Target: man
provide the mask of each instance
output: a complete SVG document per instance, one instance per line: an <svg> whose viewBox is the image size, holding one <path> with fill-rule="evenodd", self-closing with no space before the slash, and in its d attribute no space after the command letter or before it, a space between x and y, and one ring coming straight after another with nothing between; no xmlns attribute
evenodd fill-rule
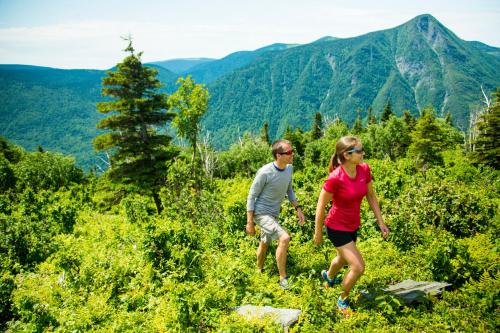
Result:
<svg viewBox="0 0 500 333"><path fill-rule="evenodd" d="M289 245L290 237L286 231L282 228L278 222L278 218L282 201L286 194L297 212L297 216L301 225L304 225L304 216L300 205L299 205L292 187L293 157L293 150L289 141L285 140L278 140L272 144L272 153L274 158L274 162L268 163L259 169L250 189L247 200L247 224L246 229L247 233L251 235L255 234L255 223L261 228L261 238L259 246L257 250L257 267L259 271L263 270L264 262L268 247L271 241L278 239L279 243L276 252L276 258L280 279L279 284L284 290L290 287L286 270L287 251Z"/></svg>

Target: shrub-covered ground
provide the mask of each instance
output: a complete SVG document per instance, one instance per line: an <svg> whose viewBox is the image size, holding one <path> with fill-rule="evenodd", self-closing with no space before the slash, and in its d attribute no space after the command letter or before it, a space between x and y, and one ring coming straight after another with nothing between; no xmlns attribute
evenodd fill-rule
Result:
<svg viewBox="0 0 500 333"><path fill-rule="evenodd" d="M460 143L463 134L427 110L419 120L391 116L382 124L370 124L359 132L370 164L382 211L392 235L385 241L380 237L373 215L365 201L361 208L362 223L358 244L366 262L366 271L353 290L352 298L356 312L352 318L345 318L336 312L336 301L340 288L324 289L319 272L328 267L335 251L327 239L319 246L313 246L314 216L318 194L327 175L326 168L336 140L349 132L349 128L339 120L329 124L317 138L310 132L289 129L285 136L295 147L294 186L308 222L301 228L291 206L284 202L280 219L292 236L287 265L293 286L287 291L280 290L274 256L275 244L270 249L263 273L257 273L255 267L258 238L245 235L246 197L253 177L260 166L271 160L269 144L247 135L227 151L215 153L207 146L200 146L199 161L192 161L189 149L180 149L180 155L165 165L166 175L159 194L164 209L160 215L147 191L111 182L106 173L100 176L84 175L71 158L50 152L26 152L0 138L0 329L10 332L279 332L283 330L268 320L246 321L230 310L236 306L249 304L302 309L302 314L290 332L496 332L500 326L499 300L500 178L496 169L472 163ZM447 282L453 285L439 297L431 297L414 306L404 305L398 298L382 293L380 289L406 279ZM364 290L376 296L371 302L361 295ZM192 162L200 171L193 179Z"/></svg>
<svg viewBox="0 0 500 333"><path fill-rule="evenodd" d="M362 226L359 247L366 261L366 272L352 292L356 315L346 319L336 312L336 301L340 288L324 289L319 273L333 257L334 249L326 239L320 247L313 246L314 212L318 193L325 175L323 168L305 168L294 175L296 190L307 217L307 225L300 227L291 207L284 202L281 220L292 235L288 264L293 287L285 292L279 288L273 245L266 260L264 274L255 271L255 253L258 240L245 234L245 199L252 177L240 176L230 179L214 179L200 193L188 186L162 191L162 199L166 209L160 216L154 215L154 205L148 198L130 194L115 202L106 198L121 192L101 178L64 190L33 193L28 189L16 195L3 195L2 216L2 258L3 272L1 283L3 314L7 330L13 332L40 332L45 331L78 332L98 331L191 332L278 332L282 329L267 321L247 322L230 310L237 305L250 304L302 309L302 314L291 332L403 332L496 331L500 323L499 309L498 196L499 177L496 172L471 166L457 151L449 151L445 157L445 166L421 172L410 159L388 160L370 160L383 212L392 233L388 241L383 241L375 227L375 220L365 202L362 208ZM431 298L415 306L405 306L395 297L381 293L380 288L406 279L446 281L454 285L439 298ZM372 302L360 295L363 289L379 295Z"/></svg>

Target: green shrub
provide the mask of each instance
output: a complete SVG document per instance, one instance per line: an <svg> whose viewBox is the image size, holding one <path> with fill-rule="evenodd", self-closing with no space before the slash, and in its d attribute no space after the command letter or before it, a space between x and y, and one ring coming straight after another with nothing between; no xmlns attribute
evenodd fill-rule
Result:
<svg viewBox="0 0 500 333"><path fill-rule="evenodd" d="M68 186L72 183L80 183L83 179L83 174L82 170L76 167L74 159L58 153L44 152L27 153L20 162L16 165L15 172L18 181L18 185L21 189L28 187L35 191L43 189L49 190L56 190L64 186Z"/></svg>

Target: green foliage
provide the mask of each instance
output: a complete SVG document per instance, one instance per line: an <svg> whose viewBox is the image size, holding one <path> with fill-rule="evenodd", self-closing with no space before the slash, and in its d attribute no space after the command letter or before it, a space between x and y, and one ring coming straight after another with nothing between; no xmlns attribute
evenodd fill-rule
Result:
<svg viewBox="0 0 500 333"><path fill-rule="evenodd" d="M353 126L352 129L353 134L358 134L362 132L363 128L361 118L358 111L358 116L357 116Z"/></svg>
<svg viewBox="0 0 500 333"><path fill-rule="evenodd" d="M186 78L181 78L176 82L180 85L176 92L169 97L170 107L177 111L176 116L172 122L173 127L177 129L178 135L188 140L192 148L193 153L192 164L192 171L194 179L197 181L195 164L196 160L197 143L201 125L201 119L206 111L209 97L208 90L202 85L194 83L190 76Z"/></svg>
<svg viewBox="0 0 500 333"><path fill-rule="evenodd" d="M262 128L261 127L260 136L261 141L262 141L268 144L269 146L271 143L271 141L269 135L269 126L268 122L265 122Z"/></svg>
<svg viewBox="0 0 500 333"><path fill-rule="evenodd" d="M10 189L14 187L16 183L16 178L13 170L8 160L2 156L0 156L0 192L5 192Z"/></svg>
<svg viewBox="0 0 500 333"><path fill-rule="evenodd" d="M312 140L316 140L322 137L323 135L323 122L322 117L320 112L316 112L314 118L314 119L311 130L311 138Z"/></svg>
<svg viewBox="0 0 500 333"><path fill-rule="evenodd" d="M390 101L388 101L383 110L380 118L381 122L385 122L389 120L390 117L394 115Z"/></svg>
<svg viewBox="0 0 500 333"><path fill-rule="evenodd" d="M411 133L412 141L408 151L408 155L414 158L419 166L426 168L432 165L442 165L443 161L442 155L442 151L452 147L456 144L461 142L462 140L458 131L452 128L443 121L436 119L435 112L431 107L423 110L422 116L419 119L415 127L415 130Z"/></svg>
<svg viewBox="0 0 500 333"><path fill-rule="evenodd" d="M111 179L119 183L135 185L139 191L153 196L159 214L163 208L158 197L159 188L165 176L168 162L176 155L177 151L169 146L171 139L168 135L159 133L158 128L164 125L167 121L172 119L173 115L164 111L169 107L166 94L157 92L162 83L155 77L158 73L155 69L143 66L140 58L142 53L135 54L130 39L129 44L125 51L131 53L121 63L117 64L116 71L108 71L108 76L103 79L103 95L113 97L111 101L97 103L98 111L105 114L113 112L114 114L100 121L97 128L111 130L94 138L94 146L99 151L112 151L111 166L108 172Z"/></svg>
<svg viewBox="0 0 500 333"><path fill-rule="evenodd" d="M59 153L45 152L26 153L16 165L15 170L18 186L20 189L29 188L35 191L44 190L56 190L62 187L67 187L72 184L82 182L83 178L83 173L81 169L76 167L74 158L63 155Z"/></svg>
<svg viewBox="0 0 500 333"><path fill-rule="evenodd" d="M386 121L380 124L372 124L367 126L365 133L360 134L360 137L368 157L381 159L387 157L393 160L397 158L405 156L411 141L409 130L403 120L394 116L390 116Z"/></svg>
<svg viewBox="0 0 500 333"><path fill-rule="evenodd" d="M218 161L215 170L215 175L222 178L230 178L237 174L242 174L249 177L254 175L261 166L273 160L271 152L270 146L266 143L249 135L245 135L239 142L234 144L228 150L218 154Z"/></svg>
<svg viewBox="0 0 500 333"><path fill-rule="evenodd" d="M482 186L470 189L470 185L457 184L452 180L440 179L440 174L436 177L432 177L427 183L406 188L405 194L401 196L388 208L391 213L391 226L394 230L393 241L402 248L409 249L414 245L422 243L426 232L426 226L433 226L447 231L460 238L473 236L476 232L482 232L488 228L496 213L498 202L494 201L497 194L493 194Z"/></svg>
<svg viewBox="0 0 500 333"><path fill-rule="evenodd" d="M148 221L149 217L152 212L149 201L142 197L137 195L135 196L128 196L121 200L121 205L125 211L125 215L129 223L143 223Z"/></svg>
<svg viewBox="0 0 500 333"><path fill-rule="evenodd" d="M474 143L475 149L472 156L474 161L477 163L484 164L498 170L500 167L500 102L500 87L497 87L495 94L494 92L495 99L490 108L482 115L478 125L477 125L479 133L478 137Z"/></svg>
<svg viewBox="0 0 500 333"><path fill-rule="evenodd" d="M311 239L318 193L328 173L326 168L337 139L350 131L345 123L336 120L328 125L322 138L313 141L309 132L299 132L304 168L294 171L294 186L306 218L306 224L300 227L295 211L287 201L283 203L280 220L291 236L287 267L293 286L289 291L280 290L274 254L277 244L272 244L262 273L255 273L255 253L259 238L245 235L246 199L250 185L257 169L272 159L269 145L249 135L226 151L216 154L216 178L204 177L202 186L197 190L190 175L190 150L184 149L171 163L158 196L165 208L160 215L155 214L154 202L125 185L111 183L106 174L79 184L35 191L30 188L12 187L0 196L0 326L8 331L65 331L274 332L282 331L269 319L247 321L232 311L234 307L246 304L302 309L302 314L291 332L361 331L378 332L420 331L425 332L469 331L495 331L499 321L491 314L497 312L499 295L498 212L498 171L485 166L473 166L464 156L464 152L449 138L446 144L453 149L441 151L443 165L422 171L411 158L403 158L406 149L393 139L399 128L401 139L407 126L403 119L392 117L381 125L369 125L362 142L371 152L370 165L383 214L392 234L388 240L382 240L373 215L366 202L361 205L362 224L357 244L366 264L366 271L350 294L357 313L348 320L336 312L336 300L341 288L324 289L319 272L327 267L335 251L326 237L320 246L314 246ZM399 299L382 291L386 286L406 279L448 281L454 285L440 297L426 297L420 305L407 306ZM451 129L436 119L437 127L444 131ZM376 296L371 300L364 298L362 290ZM389 156L392 151L394 158L376 159L374 155ZM7 164L15 172L21 162ZM381 141L393 149L380 150Z"/></svg>

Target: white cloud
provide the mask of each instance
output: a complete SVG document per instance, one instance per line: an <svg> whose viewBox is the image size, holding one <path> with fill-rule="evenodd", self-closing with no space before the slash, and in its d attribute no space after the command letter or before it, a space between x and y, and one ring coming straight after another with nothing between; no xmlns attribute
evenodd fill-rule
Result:
<svg viewBox="0 0 500 333"><path fill-rule="evenodd" d="M242 7L227 2L227 7L200 6L206 13L192 13L180 8L169 10L162 8L151 14L151 19L145 18L143 12L140 19L124 21L123 17L112 20L93 20L79 21L75 18L73 23L58 24L0 29L0 63L18 63L67 68L108 68L123 60L125 43L119 38L130 33L133 37L136 50L144 51L143 61L162 60L183 57L211 57L218 58L239 50L252 50L275 42L292 43L307 43L324 36L351 37L377 30L387 29L401 24L417 15L428 12L420 1L397 10L388 5L377 8L373 5L356 7L333 0L328 2L313 0L309 2L272 2L266 5L249 3ZM500 47L498 11L454 11L445 6L436 9L431 14L462 38L479 40Z"/></svg>

